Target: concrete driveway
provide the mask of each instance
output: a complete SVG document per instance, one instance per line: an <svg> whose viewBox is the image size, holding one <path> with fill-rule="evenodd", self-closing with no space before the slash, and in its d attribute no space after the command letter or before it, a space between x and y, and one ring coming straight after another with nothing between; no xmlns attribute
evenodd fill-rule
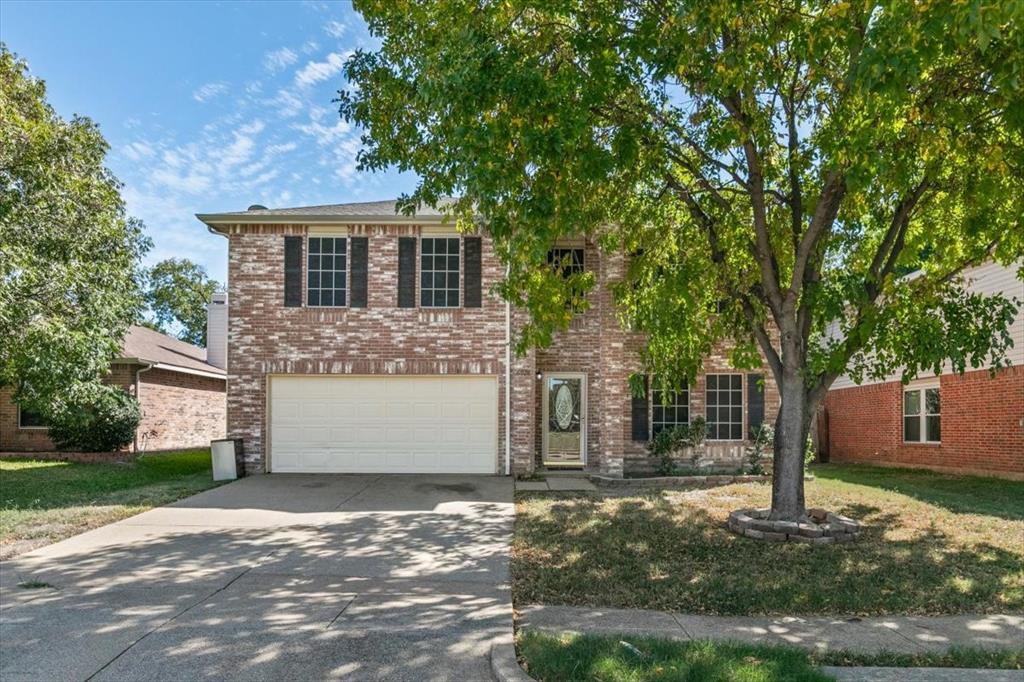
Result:
<svg viewBox="0 0 1024 682"><path fill-rule="evenodd" d="M248 478L35 551L0 565L0 677L4 680L315 680L329 678L409 680L490 680L488 653L492 638L511 632L508 555L513 516L512 483L509 478L470 476L271 475ZM27 590L26 580L53 586Z"/></svg>

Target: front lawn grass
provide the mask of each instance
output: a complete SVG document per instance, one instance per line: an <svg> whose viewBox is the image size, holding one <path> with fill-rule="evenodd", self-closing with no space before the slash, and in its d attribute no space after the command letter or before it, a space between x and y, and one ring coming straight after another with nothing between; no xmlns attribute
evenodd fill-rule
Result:
<svg viewBox="0 0 1024 682"><path fill-rule="evenodd" d="M557 637L531 631L521 634L518 641L519 654L529 675L543 682L595 681L610 682L795 682L824 682L833 678L822 673L809 663L807 655L794 649L715 642L684 642L646 638L586 635ZM637 652L623 644L625 639Z"/></svg>
<svg viewBox="0 0 1024 682"><path fill-rule="evenodd" d="M828 680L832 678L817 670L817 666L951 667L960 668L1016 669L1024 668L1024 650L952 649L945 653L897 654L863 654L840 651L811 652L787 647L704 641L680 641L624 635L574 635L554 636L544 633L529 631L520 633L517 642L520 659L532 677L543 682L562 682L592 680L604 682L683 682L687 681L758 682Z"/></svg>
<svg viewBox="0 0 1024 682"><path fill-rule="evenodd" d="M806 482L807 505L841 512L867 524L857 543L821 547L787 543L775 544L735 536L725 526L728 513L736 508L769 506L769 484L736 484L707 490L659 491L605 497L598 494L519 494L512 557L513 596L517 604L537 603L665 610L698 614L739 615L776 615L844 614L851 615L1024 612L1024 483L948 476L926 472L832 465L816 467L816 480Z"/></svg>
<svg viewBox="0 0 1024 682"><path fill-rule="evenodd" d="M212 479L209 448L141 456L128 463L83 463L14 459L0 459L0 559L6 559L30 550L188 496L217 485Z"/></svg>

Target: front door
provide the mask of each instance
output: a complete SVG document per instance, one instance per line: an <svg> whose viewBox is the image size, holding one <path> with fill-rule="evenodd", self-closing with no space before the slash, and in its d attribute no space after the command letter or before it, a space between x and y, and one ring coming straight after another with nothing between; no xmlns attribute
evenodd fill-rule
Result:
<svg viewBox="0 0 1024 682"><path fill-rule="evenodd" d="M543 428L543 460L545 465L554 466L582 466L585 460L586 426L586 383L584 374L576 373L553 373L544 375Z"/></svg>

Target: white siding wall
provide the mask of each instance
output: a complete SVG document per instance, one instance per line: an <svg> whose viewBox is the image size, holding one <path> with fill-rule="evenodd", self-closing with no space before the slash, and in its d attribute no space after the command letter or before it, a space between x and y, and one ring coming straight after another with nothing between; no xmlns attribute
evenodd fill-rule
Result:
<svg viewBox="0 0 1024 682"><path fill-rule="evenodd" d="M1001 266L995 263L987 263L966 271L964 275L966 287L969 291L987 294L1001 293L1008 298L1016 297L1024 302L1024 284L1016 276L1017 270L1024 262L1019 260L1018 264L1009 267ZM1009 350L1008 357L1012 365L1024 365L1024 304L1018 308L1017 314L1010 328L1010 333L1015 346ZM844 375L836 380L831 388L832 390L850 387L856 385L848 376ZM900 378L898 373L889 376L885 381L894 381ZM953 372L947 362L942 373L947 374ZM987 363L978 368L967 367L968 371L989 368ZM865 379L862 384L884 383ZM926 376L921 374L922 380Z"/></svg>

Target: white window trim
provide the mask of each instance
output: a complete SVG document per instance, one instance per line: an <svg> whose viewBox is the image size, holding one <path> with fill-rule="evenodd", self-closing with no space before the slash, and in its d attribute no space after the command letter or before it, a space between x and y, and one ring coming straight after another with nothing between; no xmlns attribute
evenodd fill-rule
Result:
<svg viewBox="0 0 1024 682"><path fill-rule="evenodd" d="M744 436L746 432L747 422L746 397L744 387L744 379L746 375L741 372L713 372L705 374L704 383L704 415L706 423L709 428L709 435L706 440L718 442L731 442L738 443L747 440ZM707 419L707 413L708 403L707 398L708 392L707 377L714 376L720 377L725 376L738 376L741 378L740 399L741 418L740 422L741 432L741 436L739 439L731 438L712 438L710 435L710 420ZM730 426L736 422L728 421Z"/></svg>
<svg viewBox="0 0 1024 682"><path fill-rule="evenodd" d="M319 232L306 234L305 255L303 265L303 299L304 307L311 309L348 309L351 295L351 275L350 236L347 231L342 233L329 233ZM342 238L346 240L345 249L346 262L345 283L346 305L340 305L309 305L309 269L308 262L310 254L308 241L312 238L332 238L337 239Z"/></svg>
<svg viewBox="0 0 1024 682"><path fill-rule="evenodd" d="M464 291L465 287L464 274L464 241L461 234L457 232L451 233L439 233L419 234L417 244L415 282L416 286L416 308L424 310L452 310L464 308ZM424 239L454 239L458 239L459 277L458 293L459 297L459 304L455 306L440 306L436 305L426 306L422 305L422 258L423 254L422 243Z"/></svg>
<svg viewBox="0 0 1024 682"><path fill-rule="evenodd" d="M941 423L942 419L941 404L941 389L939 381L914 381L904 387L901 396L901 439L904 444L933 445L941 445ZM913 392L919 393L919 400L920 410L917 416L919 424L919 431L921 436L920 440L907 440L905 422L907 417L912 415L906 415L906 394ZM931 389L938 390L940 397L940 412L936 414L927 413L926 391ZM940 440L928 440L927 427L927 420L928 416L938 416L940 423Z"/></svg>
<svg viewBox="0 0 1024 682"><path fill-rule="evenodd" d="M44 431L48 430L48 426L22 426L21 421L22 410L20 406L18 406L17 411L17 420L18 430L33 431Z"/></svg>

